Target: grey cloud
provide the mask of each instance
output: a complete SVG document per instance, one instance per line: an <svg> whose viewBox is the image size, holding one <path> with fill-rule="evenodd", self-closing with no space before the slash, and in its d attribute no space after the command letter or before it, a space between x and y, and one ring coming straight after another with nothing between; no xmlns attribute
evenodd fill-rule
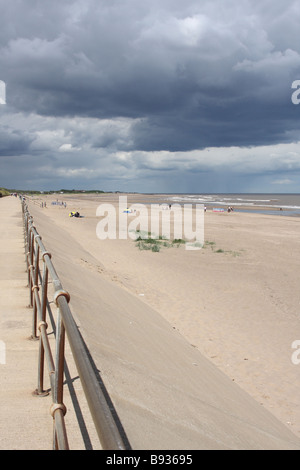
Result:
<svg viewBox="0 0 300 470"><path fill-rule="evenodd" d="M24 134L17 130L9 128L5 126L0 129L0 157L12 156L19 155L23 155L30 151L30 146L34 139L34 138Z"/></svg>
<svg viewBox="0 0 300 470"><path fill-rule="evenodd" d="M2 14L0 32L0 78L7 83L7 101L11 113L23 113L24 121L28 117L27 127L10 123L1 127L0 155L18 155L41 152L48 164L53 158L62 169L69 165L85 177L90 178L88 171L93 168L97 171L99 160L115 166L115 172L122 178L122 168L130 169L130 176L142 169L137 160L115 159L119 152L148 152L169 151L170 163L151 171L173 172L173 152L183 152L210 147L249 146L263 146L298 141L300 110L291 103L291 83L300 76L300 10L298 1L214 1L180 0L124 1L69 0L60 3L56 0L7 2L0 0ZM181 167L186 181L191 173ZM75 180L75 172L70 171L68 178ZM167 181L162 175L161 184Z"/></svg>

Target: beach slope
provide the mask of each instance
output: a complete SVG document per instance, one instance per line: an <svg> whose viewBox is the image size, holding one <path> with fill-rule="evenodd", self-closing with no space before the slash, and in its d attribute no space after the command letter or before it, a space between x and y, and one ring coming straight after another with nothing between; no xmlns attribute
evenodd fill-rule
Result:
<svg viewBox="0 0 300 470"><path fill-rule="evenodd" d="M112 269L105 266L110 256L117 265L119 258L117 245L110 244L102 245L95 257L97 241L95 234L95 218L74 220L57 207L43 210L36 204L30 203L29 208L46 247L52 254L53 262L65 288L70 292L71 298L70 306L92 356L133 449L300 449L300 441L294 433L240 387L209 360L167 319L135 292L131 292L129 287L119 282ZM136 249L131 241L126 241L129 252L128 264ZM136 286L141 287L142 268L140 274L136 271Z"/></svg>

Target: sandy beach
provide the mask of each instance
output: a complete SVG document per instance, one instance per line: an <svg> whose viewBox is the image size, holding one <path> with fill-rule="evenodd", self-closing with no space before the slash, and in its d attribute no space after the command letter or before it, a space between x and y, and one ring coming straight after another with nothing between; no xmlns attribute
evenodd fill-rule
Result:
<svg viewBox="0 0 300 470"><path fill-rule="evenodd" d="M78 280L73 277L78 268L82 273L82 284L87 273L105 281L107 286L116 286L150 307L168 322L171 328L257 401L261 407L268 410L299 438L300 434L300 398L298 389L300 366L292 363L292 343L299 338L300 295L298 281L300 274L300 243L299 234L300 218L284 217L246 213L215 213L209 210L204 214L204 228L205 246L199 250L186 250L184 246L164 247L158 252L140 250L132 239L100 240L96 235L96 228L100 218L95 215L99 204L108 203L117 206L119 194L79 195L58 194L28 198L28 205L46 246L53 254L54 263L66 289L71 293L71 304L76 315L85 308L86 319L97 301L95 287L83 301L77 288ZM127 195L128 204L163 202L163 196L134 195ZM82 217L78 218L69 217L69 211L78 211ZM66 207L59 205L52 202L66 202ZM68 235L64 240L60 238L61 232ZM92 331L89 337L92 345L94 340Z"/></svg>

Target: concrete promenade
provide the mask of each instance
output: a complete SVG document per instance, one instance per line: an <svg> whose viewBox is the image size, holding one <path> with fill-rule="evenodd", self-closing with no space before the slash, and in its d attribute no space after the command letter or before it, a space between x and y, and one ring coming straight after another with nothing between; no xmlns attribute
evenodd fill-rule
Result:
<svg viewBox="0 0 300 470"><path fill-rule="evenodd" d="M31 309L25 307L29 304L29 291L27 285L21 206L20 201L13 197L7 197L0 200L1 223L0 228L0 293L0 337L2 349L0 368L0 397L1 401L0 422L0 448L9 450L14 449L51 449L52 421L49 415L50 399L34 397L33 393L37 383L37 358L38 342L30 340L31 330Z"/></svg>
<svg viewBox="0 0 300 470"><path fill-rule="evenodd" d="M28 308L29 300L29 293L26 269L21 205L19 199L12 197L6 197L0 199L0 323L0 450L52 450L53 419L50 413L51 395L44 397L39 397L34 394L37 384L37 366L39 342L31 339L32 323L32 309ZM66 346L66 354L68 359L65 397L64 401L67 407L66 422L70 449L76 449L99 448L98 440L92 424L85 423L82 418L82 407L88 409L82 398L83 393L72 360L71 355ZM83 404L79 406L78 397L83 400ZM50 343L54 335L49 331ZM81 422L80 429L78 424L79 418Z"/></svg>

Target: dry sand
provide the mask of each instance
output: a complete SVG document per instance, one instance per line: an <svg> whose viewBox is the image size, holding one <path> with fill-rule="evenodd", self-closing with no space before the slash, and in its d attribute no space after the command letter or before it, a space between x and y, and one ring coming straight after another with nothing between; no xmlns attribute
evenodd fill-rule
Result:
<svg viewBox="0 0 300 470"><path fill-rule="evenodd" d="M71 293L71 304L88 337L89 345L111 387L111 393L117 395L117 383L122 383L124 396L130 396L130 378L122 371L135 362L129 356L120 360L118 348L121 340L118 332L97 354L97 346L109 331L125 328L120 317L114 317L108 299L112 298L116 309L124 307L127 313L126 334L129 348L136 342L133 354L143 359L143 346L128 333L128 328L141 327L132 302L134 298L153 310L153 326L162 316L170 326L169 334L175 334L178 341L185 340L196 357L190 365L199 381L203 379L203 369L199 377L199 352L228 377L228 384L233 381L254 398L262 410L267 409L296 436L300 439L300 406L299 383L300 366L292 363L292 342L300 338L299 324L300 314L300 294L298 283L300 276L300 218L238 213L205 213L205 248L189 252L182 247L164 248L158 253L138 249L133 240L99 240L96 235L97 218L96 209L100 203L117 203L119 196L113 194L72 196L60 194L29 199L29 207L46 246L54 255L54 263L66 289ZM135 406L147 424L151 421L150 403L160 406L156 391L140 383L135 388L145 388L142 392L148 405L135 402L133 393L131 405L116 397L125 421L130 429L132 410L129 406ZM157 431L154 425L148 431L148 435L135 442L137 447L146 448L149 438L153 449L164 439L167 447L173 441L173 448L188 447L184 440L177 444L171 432L169 442L166 436L154 435ZM169 398L179 416L177 420L185 429L190 426L191 436L197 427L197 422L187 424L176 400L184 400L178 392L182 378L174 384L174 395ZM163 202L163 196L127 195L129 205L134 202L146 203ZM212 441L219 439L219 448L231 448L223 434L210 439L207 435L201 445L208 448L213 447ZM99 293L103 287L101 310L107 313L96 323L95 308L99 308ZM83 217L78 219L67 216L71 210L79 211ZM66 201L67 208L50 203L57 200ZM162 366L161 375L156 378L161 385L166 373ZM119 365L114 371L110 361L113 356ZM251 447L251 439L245 444L241 436L241 447ZM151 350L151 341L159 348L152 337L147 345ZM199 437L193 437L190 442L191 447ZM255 412L249 406L247 417ZM267 417L263 414L259 419L266 423ZM169 373L174 378L177 374L175 369ZM233 402L235 397L229 396L225 398ZM47 208L39 207L46 200Z"/></svg>

